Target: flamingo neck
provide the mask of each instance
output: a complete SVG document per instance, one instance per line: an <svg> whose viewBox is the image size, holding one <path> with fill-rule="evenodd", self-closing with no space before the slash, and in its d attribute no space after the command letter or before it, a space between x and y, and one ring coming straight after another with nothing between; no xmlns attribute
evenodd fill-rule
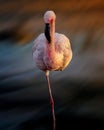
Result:
<svg viewBox="0 0 104 130"><path fill-rule="evenodd" d="M51 39L51 45L54 46L54 40L55 28L55 20L52 20L51 23L50 33Z"/></svg>
<svg viewBox="0 0 104 130"><path fill-rule="evenodd" d="M48 45L48 56L52 58L54 57L55 53L55 46L54 41L55 27L55 21L53 19L50 24L50 34L51 40L50 44L46 44Z"/></svg>

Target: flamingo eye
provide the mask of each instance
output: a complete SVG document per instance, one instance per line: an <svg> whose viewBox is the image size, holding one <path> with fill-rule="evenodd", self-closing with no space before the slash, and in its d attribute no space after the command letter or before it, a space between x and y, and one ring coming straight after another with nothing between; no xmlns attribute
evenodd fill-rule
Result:
<svg viewBox="0 0 104 130"><path fill-rule="evenodd" d="M47 22L50 23L51 23L52 19L50 18L48 18Z"/></svg>

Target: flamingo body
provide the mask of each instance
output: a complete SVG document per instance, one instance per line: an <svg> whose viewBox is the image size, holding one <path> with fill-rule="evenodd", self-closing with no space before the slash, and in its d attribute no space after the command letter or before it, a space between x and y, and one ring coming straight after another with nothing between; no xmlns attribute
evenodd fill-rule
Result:
<svg viewBox="0 0 104 130"><path fill-rule="evenodd" d="M67 66L72 58L72 53L69 40L65 35L57 33L55 33L54 38L54 42L55 50L50 49L50 45L48 43L44 34L45 33L43 33L39 35L34 42L33 51L33 59L35 62L36 66L40 69L44 71L49 70L49 71L56 70L64 70Z"/></svg>

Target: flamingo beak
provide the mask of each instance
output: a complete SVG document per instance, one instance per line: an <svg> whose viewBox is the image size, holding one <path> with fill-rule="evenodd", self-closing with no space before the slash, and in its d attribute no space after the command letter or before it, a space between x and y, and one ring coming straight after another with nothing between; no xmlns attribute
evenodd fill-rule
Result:
<svg viewBox="0 0 104 130"><path fill-rule="evenodd" d="M49 44L51 42L50 31L50 25L51 24L47 23L45 25L45 35L48 42Z"/></svg>

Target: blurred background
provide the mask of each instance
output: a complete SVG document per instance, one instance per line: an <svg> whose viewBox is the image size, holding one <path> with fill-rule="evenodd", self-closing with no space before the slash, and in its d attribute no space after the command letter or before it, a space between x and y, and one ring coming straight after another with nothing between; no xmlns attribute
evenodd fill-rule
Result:
<svg viewBox="0 0 104 130"><path fill-rule="evenodd" d="M56 23L56 31L60 33L64 33L70 40L73 53L73 58L70 64L64 71L60 72L51 72L50 76L51 82L51 86L53 95L55 102L55 109L57 125L57 130L64 130L66 129L71 130L75 128L85 129L94 128L100 129L104 128L104 0L61 0L63 1L57 0L37 0L39 1L31 0L0 0L0 130L52 130L52 116L51 109L49 101L49 96L47 84L44 73L36 68L33 61L32 56L32 48L34 39L41 33L44 31L44 27L43 16L46 10L54 10L57 16Z"/></svg>

